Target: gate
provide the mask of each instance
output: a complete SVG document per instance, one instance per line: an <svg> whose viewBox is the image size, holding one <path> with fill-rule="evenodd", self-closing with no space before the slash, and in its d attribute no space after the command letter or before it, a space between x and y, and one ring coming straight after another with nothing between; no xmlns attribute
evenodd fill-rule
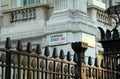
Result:
<svg viewBox="0 0 120 79"><path fill-rule="evenodd" d="M88 59L88 64L89 65L85 64L84 58L85 52L87 49L87 44L82 42L76 42L71 44L71 46L75 53L73 59L71 56L71 54L68 50L67 55L65 60L64 50L61 50L59 56L56 48L54 48L52 53L52 57L49 56L51 52L49 52L49 48L47 45L45 48L44 55L42 54L40 44L36 45L36 49L34 50L32 50L32 46L30 42L27 43L27 47L26 50L23 50L22 46L22 42L19 40L17 45L16 50L11 49L11 43L10 38L7 38L5 46L5 48L0 48L0 50L2 53L0 57L0 79L120 79L120 39L116 38L113 40L111 40L110 32L108 30L105 35L107 37L105 37L102 35L101 43L104 48L104 52L103 54L104 58L101 62L101 65L98 64L98 60L96 57L94 65L92 62L92 58L90 56ZM113 37L117 36L117 32L116 31L113 33ZM100 28L99 28L102 32L101 34L103 34L103 30Z"/></svg>

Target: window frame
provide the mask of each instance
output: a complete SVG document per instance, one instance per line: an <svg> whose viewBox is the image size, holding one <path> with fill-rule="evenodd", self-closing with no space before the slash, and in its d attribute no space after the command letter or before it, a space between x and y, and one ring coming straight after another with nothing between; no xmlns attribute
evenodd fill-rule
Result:
<svg viewBox="0 0 120 79"><path fill-rule="evenodd" d="M39 4L40 2L40 0L21 0L21 4L24 6L28 5Z"/></svg>

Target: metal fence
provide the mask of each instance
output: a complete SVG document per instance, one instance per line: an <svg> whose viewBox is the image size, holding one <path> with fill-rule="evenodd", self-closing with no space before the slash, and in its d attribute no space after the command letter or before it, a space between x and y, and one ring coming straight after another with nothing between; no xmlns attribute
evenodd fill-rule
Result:
<svg viewBox="0 0 120 79"><path fill-rule="evenodd" d="M42 55L41 48L39 44L37 45L35 50L32 50L32 46L30 42L28 42L26 50L23 50L22 46L22 42L19 40L17 45L16 50L11 49L11 45L10 38L7 38L5 48L0 48L0 50L2 53L0 57L0 75L1 75L0 79L119 79L120 72L116 70L108 69L105 68L102 60L101 67L98 67L98 61L96 57L95 62L93 66L91 57L88 58L88 65L85 64L84 59L84 55L86 48L87 50L87 45L88 44L79 42L75 43L72 43L72 49L76 52L74 55L73 60L72 62L71 53L67 51L67 55L65 59L64 51L62 50L61 49L59 56L56 48L54 48L52 53L52 57L49 56L50 54L48 46L45 47L44 55ZM32 53L33 52L35 53Z"/></svg>

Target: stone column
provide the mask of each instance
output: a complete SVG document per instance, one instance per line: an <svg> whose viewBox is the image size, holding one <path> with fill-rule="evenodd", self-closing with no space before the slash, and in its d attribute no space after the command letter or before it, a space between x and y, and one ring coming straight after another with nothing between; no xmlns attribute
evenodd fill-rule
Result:
<svg viewBox="0 0 120 79"><path fill-rule="evenodd" d="M54 12L53 13L66 11L70 10L71 7L73 7L73 0L54 0ZM70 4L70 2L71 2L71 3Z"/></svg>
<svg viewBox="0 0 120 79"><path fill-rule="evenodd" d="M74 0L74 9L78 11L81 11L83 13L87 13L87 0Z"/></svg>
<svg viewBox="0 0 120 79"><path fill-rule="evenodd" d="M72 43L72 48L77 55L78 62L77 60L76 64L77 62L76 66L75 70L76 68L76 78L74 79L82 79L82 73L83 75L82 71L82 67L84 63L85 65L85 52L88 46L87 43L79 42L74 42L76 43Z"/></svg>
<svg viewBox="0 0 120 79"><path fill-rule="evenodd" d="M90 20L91 18L93 22L97 23L97 10L93 8L89 8L88 11L90 18Z"/></svg>
<svg viewBox="0 0 120 79"><path fill-rule="evenodd" d="M87 13L87 0L54 0L54 12L53 13L65 11L74 10L79 10L84 12Z"/></svg>
<svg viewBox="0 0 120 79"><path fill-rule="evenodd" d="M45 26L47 18L47 13L48 9L47 11L47 6L39 6L41 7L37 7L36 10L36 18L38 22L39 20L40 26Z"/></svg>
<svg viewBox="0 0 120 79"><path fill-rule="evenodd" d="M4 27L9 26L10 22L10 17L11 19L10 14L11 13L4 13L3 18L3 25L6 26Z"/></svg>
<svg viewBox="0 0 120 79"><path fill-rule="evenodd" d="M87 0L54 0L54 4L53 2L54 6L54 9L51 17L50 18L48 22L48 26L52 24L59 23L59 24L62 23L68 22L72 22L76 19L77 19L76 22L78 20L79 22L81 17L82 17L86 18L87 16Z"/></svg>

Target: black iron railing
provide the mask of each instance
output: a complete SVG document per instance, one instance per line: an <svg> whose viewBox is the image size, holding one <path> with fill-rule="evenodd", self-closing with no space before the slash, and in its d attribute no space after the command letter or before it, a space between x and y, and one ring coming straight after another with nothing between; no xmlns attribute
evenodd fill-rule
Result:
<svg viewBox="0 0 120 79"><path fill-rule="evenodd" d="M102 60L100 67L99 67L97 58L95 58L95 62L93 66L91 57L88 58L88 65L85 64L84 57L85 50L87 49L87 45L88 44L79 42L73 43L72 44L72 48L75 52L73 59L73 62L72 59L71 54L72 53L68 52L66 58L63 50L60 51L60 55L58 55L57 50L58 49L54 48L51 58L48 46L45 47L44 55L42 54L40 45L39 44L36 46L36 50L32 50L32 46L30 42L28 42L26 50L23 50L22 46L22 42L19 40L17 45L16 50L12 50L11 47L11 45L10 38L7 38L5 48L0 48L1 53L0 60L0 70L1 68L0 75L1 75L0 79L119 79L120 74L119 70L111 68L107 68L108 65L111 66Z"/></svg>

